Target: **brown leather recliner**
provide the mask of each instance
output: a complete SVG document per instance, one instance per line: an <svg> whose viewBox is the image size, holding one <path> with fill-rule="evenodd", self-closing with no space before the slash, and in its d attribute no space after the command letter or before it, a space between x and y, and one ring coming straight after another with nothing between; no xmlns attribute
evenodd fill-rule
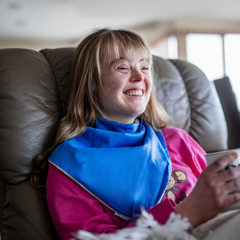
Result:
<svg viewBox="0 0 240 240"><path fill-rule="evenodd" d="M69 71L74 48L63 48L61 49L48 49L38 52L25 49L6 49L0 50L0 199L1 234L3 240L41 240L48 239L54 240L59 238L50 217L45 199L41 197L39 190L31 186L29 179L30 175L33 170L33 163L38 155L44 150L52 139L56 130L57 123L66 111L67 103L67 91L69 83ZM206 152L210 152L227 149L227 130L223 113L217 96L206 76L196 67L190 63L179 60L165 60L154 56L154 75L158 100L162 103L171 117L172 126L182 128L188 133L204 148Z"/></svg>

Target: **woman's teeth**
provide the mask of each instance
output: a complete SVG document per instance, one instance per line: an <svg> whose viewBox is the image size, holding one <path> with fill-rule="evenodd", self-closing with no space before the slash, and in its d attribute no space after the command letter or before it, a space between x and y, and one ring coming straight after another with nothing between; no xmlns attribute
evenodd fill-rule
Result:
<svg viewBox="0 0 240 240"><path fill-rule="evenodd" d="M141 90L137 90L139 91L130 91L126 93L127 95L132 96L132 95L137 96L135 95L142 96L143 95L143 91Z"/></svg>

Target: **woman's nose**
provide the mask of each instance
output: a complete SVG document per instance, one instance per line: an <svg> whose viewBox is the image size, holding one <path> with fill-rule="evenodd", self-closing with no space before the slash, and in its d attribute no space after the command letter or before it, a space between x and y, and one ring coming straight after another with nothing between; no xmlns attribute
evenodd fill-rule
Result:
<svg viewBox="0 0 240 240"><path fill-rule="evenodd" d="M131 73L131 80L134 81L142 81L144 78L143 73L139 70L133 70Z"/></svg>

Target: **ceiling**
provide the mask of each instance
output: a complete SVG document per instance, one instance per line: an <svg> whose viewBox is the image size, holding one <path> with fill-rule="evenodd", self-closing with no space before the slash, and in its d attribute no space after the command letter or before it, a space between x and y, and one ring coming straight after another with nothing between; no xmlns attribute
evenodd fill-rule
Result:
<svg viewBox="0 0 240 240"><path fill-rule="evenodd" d="M60 41L77 39L91 29L99 27L111 27L115 28L122 27L129 28L150 22L165 21L177 21L183 19L204 19L218 21L234 21L240 24L240 0L174 0L123 0L119 1L109 0L0 0L0 39L50 40Z"/></svg>

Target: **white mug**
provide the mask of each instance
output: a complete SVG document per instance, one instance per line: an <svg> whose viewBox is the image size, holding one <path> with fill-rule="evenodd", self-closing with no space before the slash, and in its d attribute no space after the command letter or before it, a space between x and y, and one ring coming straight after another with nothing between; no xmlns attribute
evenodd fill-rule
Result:
<svg viewBox="0 0 240 240"><path fill-rule="evenodd" d="M206 160L208 165L209 165L217 159L222 156L230 152L236 152L238 154L238 158L236 159L224 169L223 170L229 169L230 168L235 167L240 165L240 148L237 149L229 150L218 152L213 153L205 155ZM236 202L228 207L224 210L222 211L228 211L240 208L240 202ZM240 188L239 191L240 193Z"/></svg>

